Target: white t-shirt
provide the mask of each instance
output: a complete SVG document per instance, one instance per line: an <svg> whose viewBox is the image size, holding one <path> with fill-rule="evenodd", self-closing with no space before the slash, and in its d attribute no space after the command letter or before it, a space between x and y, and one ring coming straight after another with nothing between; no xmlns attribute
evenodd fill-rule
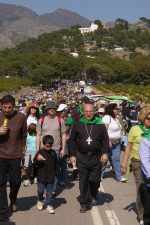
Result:
<svg viewBox="0 0 150 225"><path fill-rule="evenodd" d="M121 128L122 128L120 123L119 122L119 121L116 117L115 120L110 116L108 115L104 115L106 116L103 116L102 120L104 123L105 124L109 124L107 132L108 132L108 135L110 139L119 139L121 136Z"/></svg>
<svg viewBox="0 0 150 225"><path fill-rule="evenodd" d="M38 122L36 117L34 117L28 116L27 121L27 127L32 123L36 124L37 126L37 122Z"/></svg>

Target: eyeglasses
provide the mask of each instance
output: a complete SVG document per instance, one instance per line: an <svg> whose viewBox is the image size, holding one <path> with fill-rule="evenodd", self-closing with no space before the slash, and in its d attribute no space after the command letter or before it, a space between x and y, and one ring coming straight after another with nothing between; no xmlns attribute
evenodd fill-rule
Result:
<svg viewBox="0 0 150 225"><path fill-rule="evenodd" d="M84 111L85 114L89 114L87 113L91 114L95 112L94 111Z"/></svg>
<svg viewBox="0 0 150 225"><path fill-rule="evenodd" d="M30 108L33 109L37 110L37 108L33 106Z"/></svg>
<svg viewBox="0 0 150 225"><path fill-rule="evenodd" d="M150 121L150 117L146 118L146 119Z"/></svg>

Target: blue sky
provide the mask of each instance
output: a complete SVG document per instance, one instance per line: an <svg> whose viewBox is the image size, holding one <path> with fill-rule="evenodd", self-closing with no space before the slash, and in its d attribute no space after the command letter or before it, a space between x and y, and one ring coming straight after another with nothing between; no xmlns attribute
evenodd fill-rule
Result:
<svg viewBox="0 0 150 225"><path fill-rule="evenodd" d="M103 22L115 21L115 19L120 18L127 20L131 23L138 22L140 17L145 17L150 19L150 0L2 0L1 3L14 4L21 5L33 10L34 11L39 15L46 13L54 12L57 8L61 8L69 10L77 13L83 16L92 21L93 20L98 19L102 21Z"/></svg>

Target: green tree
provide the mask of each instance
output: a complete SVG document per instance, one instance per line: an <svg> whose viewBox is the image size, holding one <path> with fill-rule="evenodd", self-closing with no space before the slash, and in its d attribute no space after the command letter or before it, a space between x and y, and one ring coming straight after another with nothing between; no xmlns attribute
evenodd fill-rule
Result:
<svg viewBox="0 0 150 225"><path fill-rule="evenodd" d="M94 24L97 24L99 28L103 28L102 22L100 20L96 20L95 19Z"/></svg>
<svg viewBox="0 0 150 225"><path fill-rule="evenodd" d="M128 30L129 29L129 25L128 21L120 18L119 18L115 20L115 24L119 27L120 27L121 30Z"/></svg>

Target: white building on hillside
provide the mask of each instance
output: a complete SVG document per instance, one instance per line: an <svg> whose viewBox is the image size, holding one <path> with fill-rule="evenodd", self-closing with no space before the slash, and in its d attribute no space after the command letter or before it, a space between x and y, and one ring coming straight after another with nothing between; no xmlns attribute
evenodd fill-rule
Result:
<svg viewBox="0 0 150 225"><path fill-rule="evenodd" d="M95 22L91 22L91 24L90 28L79 28L79 30L80 30L82 34L90 32L92 32L98 29L98 25L96 24L93 23Z"/></svg>

